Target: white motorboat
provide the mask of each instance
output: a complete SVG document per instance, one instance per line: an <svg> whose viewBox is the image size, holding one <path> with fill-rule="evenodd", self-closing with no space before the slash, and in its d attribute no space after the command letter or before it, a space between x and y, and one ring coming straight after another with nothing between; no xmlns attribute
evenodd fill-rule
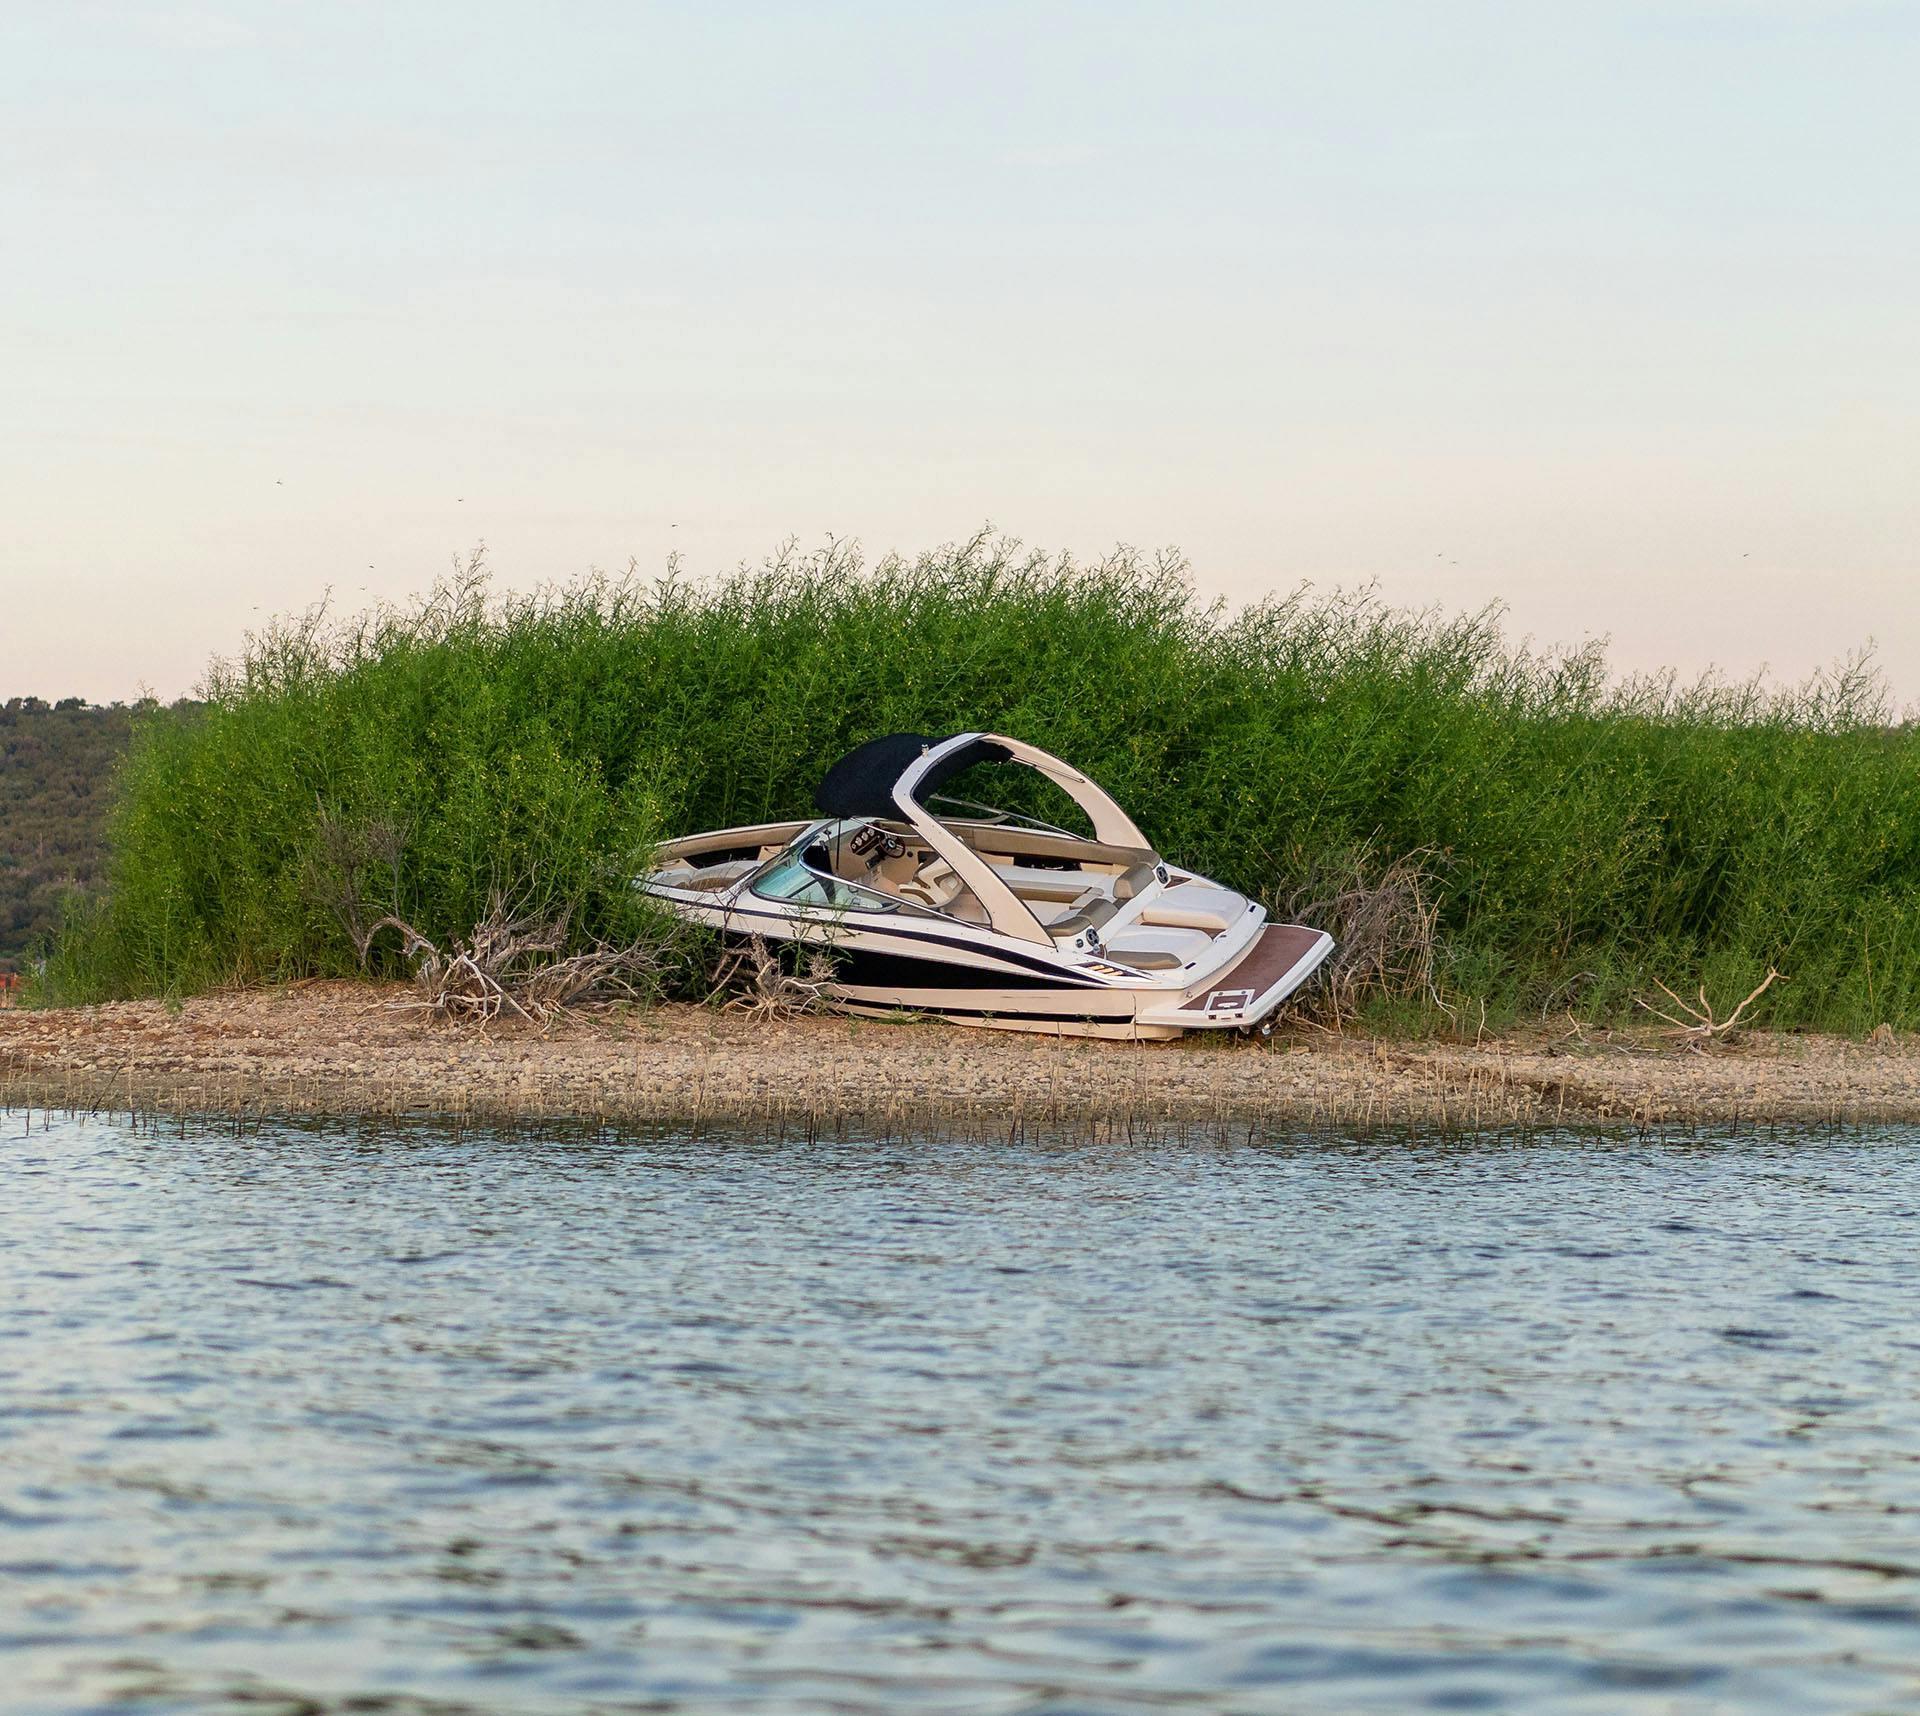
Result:
<svg viewBox="0 0 1920 1716"><path fill-rule="evenodd" d="M833 764L816 790L818 818L720 830L663 843L638 887L682 916L726 934L829 950L833 976L822 992L835 1007L858 1014L930 1013L961 1023L1079 1035L1166 1038L1194 1029L1269 1028L1272 1013L1324 962L1335 944L1327 933L1306 926L1271 924L1259 903L1161 857L1116 802L1082 772L1031 745L999 735L971 732L940 739L901 733L871 740ZM1092 828L1090 839L1023 814L943 797L940 789L976 765L1011 762L1035 769L1071 797Z"/></svg>

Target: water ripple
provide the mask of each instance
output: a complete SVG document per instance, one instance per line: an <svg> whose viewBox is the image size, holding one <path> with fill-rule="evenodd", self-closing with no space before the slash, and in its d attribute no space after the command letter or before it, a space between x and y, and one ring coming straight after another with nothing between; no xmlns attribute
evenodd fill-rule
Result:
<svg viewBox="0 0 1920 1716"><path fill-rule="evenodd" d="M1920 1140L1913 1132L1669 1147L1578 1138L1427 1147L1342 1141L1230 1148L559 1142L410 1130L147 1136L97 1121L8 1136L0 1196L0 1671L11 1716L97 1711L744 1712L1782 1711L1920 1710L1920 1355L1910 1311Z"/></svg>

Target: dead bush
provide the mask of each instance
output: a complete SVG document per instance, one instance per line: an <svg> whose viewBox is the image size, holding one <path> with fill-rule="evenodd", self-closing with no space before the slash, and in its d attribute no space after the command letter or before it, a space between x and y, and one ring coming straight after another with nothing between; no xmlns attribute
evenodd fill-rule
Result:
<svg viewBox="0 0 1920 1716"><path fill-rule="evenodd" d="M1438 912L1432 850L1424 849L1381 863L1367 843L1316 855L1298 865L1299 880L1278 902L1281 917L1331 932L1337 944L1315 983L1302 993L1294 1006L1295 1015L1338 1030L1372 997L1423 999L1450 1013L1437 989Z"/></svg>

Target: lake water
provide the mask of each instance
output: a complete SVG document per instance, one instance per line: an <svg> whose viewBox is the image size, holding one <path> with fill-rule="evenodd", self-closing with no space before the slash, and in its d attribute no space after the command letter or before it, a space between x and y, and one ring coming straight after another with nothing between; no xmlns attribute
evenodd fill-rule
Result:
<svg viewBox="0 0 1920 1716"><path fill-rule="evenodd" d="M14 1716L43 1712L1130 1711L1843 1711L1920 1709L1920 1132L1663 1145L1566 1138L1420 1145L1302 1140L1233 1147L563 1142L417 1131L160 1132L7 1115L0 1146L0 1703Z"/></svg>

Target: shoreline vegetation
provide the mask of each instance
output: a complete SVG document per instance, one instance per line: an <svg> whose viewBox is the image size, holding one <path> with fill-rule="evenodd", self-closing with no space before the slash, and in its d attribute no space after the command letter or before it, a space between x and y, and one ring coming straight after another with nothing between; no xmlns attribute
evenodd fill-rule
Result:
<svg viewBox="0 0 1920 1716"><path fill-rule="evenodd" d="M0 1013L0 1110L120 1113L148 1117L423 1119L486 1126L672 1127L764 1137L1049 1135L1236 1140L1324 1129L1412 1128L1442 1133L1484 1129L1809 1126L1920 1122L1920 1039L1756 1034L1703 1054L1653 1034L1537 1028L1479 1042L1394 1042L1294 1028L1264 1043L1223 1038L1135 1044L818 1015L768 1020L691 1004L601 1009L567 1015L542 1028L508 1022L483 1030L425 1019L410 985L317 980L170 1002L148 1001Z"/></svg>
<svg viewBox="0 0 1920 1716"><path fill-rule="evenodd" d="M1178 559L1121 552L1086 566L985 535L918 558L866 565L850 545L795 551L713 583L600 576L526 595L494 595L479 555L419 603L336 621L320 611L272 625L210 671L201 702L138 713L109 824L105 884L73 902L26 999L63 1006L353 976L406 976L402 934L356 943L355 925L390 919L444 949L503 911L560 929L559 956L642 948L651 1000L697 999L710 991L714 960L629 886L651 843L670 834L803 814L825 764L875 732L988 729L1021 734L1084 767L1127 806L1163 852L1338 938L1341 954L1300 1005L1318 1023L1409 1040L1460 1042L1510 1032L1619 1030L1698 994L1716 1020L1753 995L1743 1027L1857 1035L1920 1029L1920 723L1895 721L1883 686L1862 660L1793 688L1611 676L1599 646L1547 651L1506 639L1496 614L1404 613L1365 595L1295 593L1240 610L1199 600Z"/></svg>

